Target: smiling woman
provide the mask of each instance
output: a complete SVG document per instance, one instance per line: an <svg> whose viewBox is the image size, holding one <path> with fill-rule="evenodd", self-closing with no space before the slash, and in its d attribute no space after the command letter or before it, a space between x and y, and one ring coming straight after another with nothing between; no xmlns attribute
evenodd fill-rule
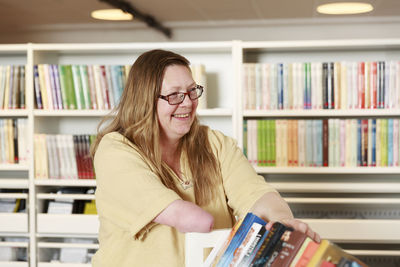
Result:
<svg viewBox="0 0 400 267"><path fill-rule="evenodd" d="M318 236L303 223L293 219L291 211L276 191L267 184L262 177L258 176L233 139L200 124L196 115L196 110L203 88L194 82L187 59L170 51L152 50L141 55L132 66L115 118L100 132L92 150L97 182L96 201L100 222L99 241L100 247L92 262L94 267L107 266L184 266L184 232L208 232L214 229L231 228L237 219L251 211L263 219L272 221L280 220L318 240Z"/></svg>

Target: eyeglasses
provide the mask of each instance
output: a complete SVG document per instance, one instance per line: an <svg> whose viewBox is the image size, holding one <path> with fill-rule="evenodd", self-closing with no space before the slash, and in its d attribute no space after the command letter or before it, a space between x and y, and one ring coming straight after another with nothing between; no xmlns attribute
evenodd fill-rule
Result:
<svg viewBox="0 0 400 267"><path fill-rule="evenodd" d="M157 96L160 98L167 101L171 105L177 105L182 103L187 95L188 95L191 100L193 100L197 99L202 95L203 91L203 86L199 85L196 85L195 87L191 89L184 93L185 92L176 92L165 96L161 95Z"/></svg>

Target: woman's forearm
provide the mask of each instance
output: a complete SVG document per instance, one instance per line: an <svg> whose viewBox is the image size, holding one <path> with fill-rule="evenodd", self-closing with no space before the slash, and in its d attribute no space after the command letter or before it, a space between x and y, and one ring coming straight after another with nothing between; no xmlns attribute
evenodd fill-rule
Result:
<svg viewBox="0 0 400 267"><path fill-rule="evenodd" d="M213 216L195 204L187 201L181 200L175 200L166 208L153 220L154 222L175 227L178 231L183 233L188 232L210 232L213 226L214 220Z"/></svg>
<svg viewBox="0 0 400 267"><path fill-rule="evenodd" d="M251 212L263 219L267 221L280 221L283 219L293 219L293 215L288 205L278 193L274 192L269 192L265 194L259 199L258 199L251 209Z"/></svg>

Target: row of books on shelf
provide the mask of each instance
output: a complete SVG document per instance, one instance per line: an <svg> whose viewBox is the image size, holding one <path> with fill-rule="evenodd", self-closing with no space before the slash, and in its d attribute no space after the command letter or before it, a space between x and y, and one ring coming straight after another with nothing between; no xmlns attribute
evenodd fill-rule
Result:
<svg viewBox="0 0 400 267"><path fill-rule="evenodd" d="M34 137L34 147L35 177L38 179L95 179L92 159L90 155L90 146L94 141L96 137L95 135L57 135L35 134Z"/></svg>
<svg viewBox="0 0 400 267"><path fill-rule="evenodd" d="M25 107L25 65L0 65L0 109L24 109Z"/></svg>
<svg viewBox="0 0 400 267"><path fill-rule="evenodd" d="M92 239L82 238L55 238L47 239L43 238L45 239L41 239L41 242L51 244L55 242L58 243L74 244L75 245L79 243L80 247L64 247L58 248L53 246L48 248L41 248L38 254L39 256L38 262L42 263L47 263L50 265L64 265L68 263L77 265L82 264L90 264L92 258L96 250L92 248L84 248L85 245L89 246L93 246L96 242Z"/></svg>
<svg viewBox="0 0 400 267"><path fill-rule="evenodd" d="M67 65L45 64L39 64L34 66L34 78L35 100L36 108L40 109L61 110L91 110L106 110L113 109L118 103L124 89L131 66L129 65ZM202 86L206 86L206 74L204 65L200 64L191 66L192 73L195 81ZM206 95L199 100L199 108L207 108Z"/></svg>
<svg viewBox="0 0 400 267"><path fill-rule="evenodd" d="M97 214L96 203L95 205L95 200L91 200L71 199L64 198L60 199L51 200L47 202L45 213L52 214ZM91 188L90 189L82 188L60 188L55 194L63 194L65 197L69 194L77 194L94 195L95 190Z"/></svg>
<svg viewBox="0 0 400 267"><path fill-rule="evenodd" d="M266 222L252 213L248 213L245 217L237 222L232 229L227 237L220 239L208 256L203 266L215 266L219 267L230 266L246 266L295 267L341 267L348 266L355 267L366 266L365 264L353 256L347 253L330 241L325 239L318 243L313 240L304 233L278 222L274 223L269 230L266 227Z"/></svg>
<svg viewBox="0 0 400 267"><path fill-rule="evenodd" d="M15 261L21 261L26 262L28 253L27 252L27 248L17 247L12 247L0 246L0 262ZM23 237L0 237L0 242L19 242L28 243L29 241L27 238Z"/></svg>
<svg viewBox="0 0 400 267"><path fill-rule="evenodd" d="M8 198L0 198L0 213L22 213L26 212L26 199ZM21 193L26 193L29 192L25 189L8 189L0 188L0 194Z"/></svg>
<svg viewBox="0 0 400 267"><path fill-rule="evenodd" d="M105 110L114 108L118 103L125 85L126 79L130 70L131 65L66 65L44 64L39 64L34 66L34 83L36 106L39 109L47 109L54 110L71 109L86 110L84 109Z"/></svg>
<svg viewBox="0 0 400 267"><path fill-rule="evenodd" d="M5 164L27 164L27 160L29 152L28 143L27 144L28 136L28 125L27 127L28 119L18 118L20 119L0 119L0 163Z"/></svg>
<svg viewBox="0 0 400 267"><path fill-rule="evenodd" d="M295 120L244 120L244 152L248 159L253 165L264 166L287 166L292 167L299 166L322 167L348 167L371 166L390 167L399 166L400 142L400 119L325 119Z"/></svg>
<svg viewBox="0 0 400 267"><path fill-rule="evenodd" d="M303 109L400 109L400 61L377 61L375 62L321 62L289 63L247 63L243 65L243 86L244 108L250 110Z"/></svg>

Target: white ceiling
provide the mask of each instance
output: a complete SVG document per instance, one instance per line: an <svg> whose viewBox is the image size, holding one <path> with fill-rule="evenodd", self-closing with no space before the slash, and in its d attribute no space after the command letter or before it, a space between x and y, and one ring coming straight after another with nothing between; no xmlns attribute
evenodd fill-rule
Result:
<svg viewBox="0 0 400 267"><path fill-rule="evenodd" d="M144 13L150 14L163 23L168 22L198 21L215 23L220 21L270 19L301 18L330 18L331 16L318 14L314 9L318 4L328 2L324 0L124 0L137 8ZM106 8L110 8L109 4L96 0L0 0L0 23L1 27L22 27L28 25L69 24L104 23L104 22L90 18L90 12L96 9ZM371 17L372 16L400 16L400 0L366 0L374 5L375 9L373 12L359 16Z"/></svg>
<svg viewBox="0 0 400 267"><path fill-rule="evenodd" d="M317 4L335 1L333 0L123 0L128 2L143 13L151 15L161 23L173 29L174 25L184 26L185 24L207 26L214 26L229 23L237 25L245 25L250 21L279 21L283 23L289 19L325 21L332 20L332 16L319 14L315 11ZM93 27L118 27L128 22L113 22L96 20L90 17L90 12L96 9L111 8L109 4L96 0L0 0L0 34L16 30L29 30L63 26L79 30L80 27L89 25ZM361 0L370 3L375 7L374 11L366 14L351 16L358 20L380 18L394 18L398 20L400 16L400 0ZM143 27L144 23L133 20L127 24ZM339 18L348 18L347 16L343 16ZM338 16L333 19L338 20Z"/></svg>

